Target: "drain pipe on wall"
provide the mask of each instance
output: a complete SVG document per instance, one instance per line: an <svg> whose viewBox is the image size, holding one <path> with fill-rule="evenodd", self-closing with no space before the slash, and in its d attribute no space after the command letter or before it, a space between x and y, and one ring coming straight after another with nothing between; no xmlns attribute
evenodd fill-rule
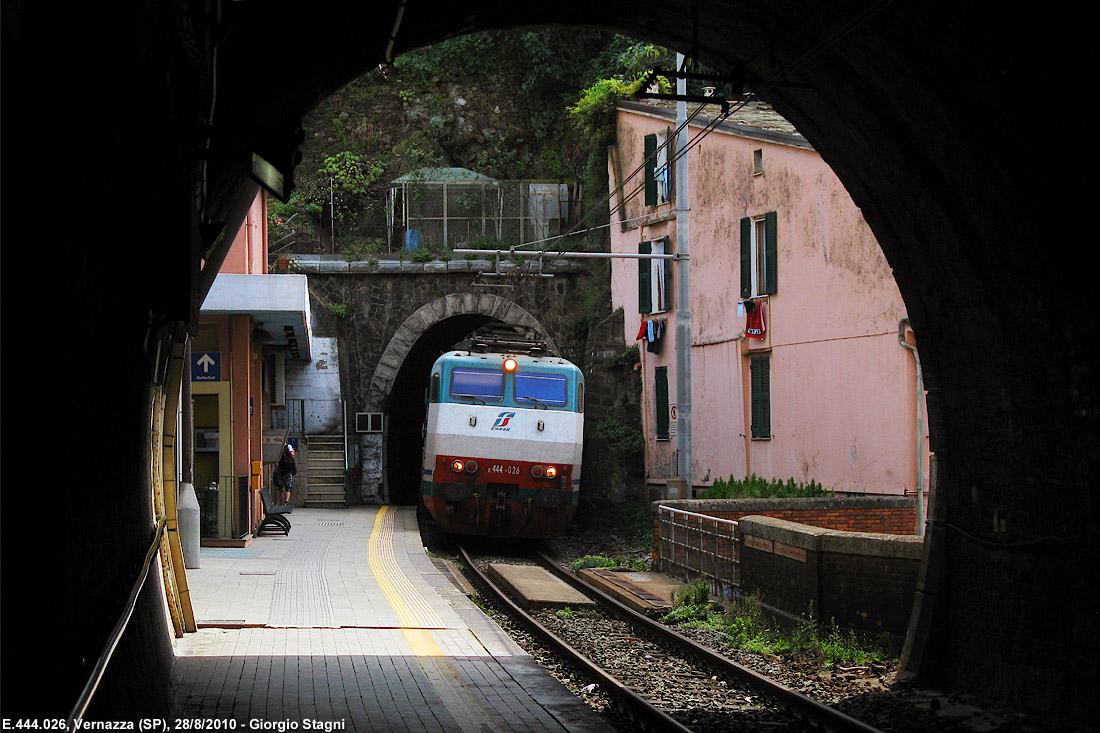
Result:
<svg viewBox="0 0 1100 733"><path fill-rule="evenodd" d="M906 329L910 327L909 318L905 317L899 320L898 333L899 343L913 354L916 368L916 528L918 536L924 536L923 505L923 493L924 489L923 472L923 457L924 453L923 438L923 379L920 359L917 348L906 341L905 336Z"/></svg>

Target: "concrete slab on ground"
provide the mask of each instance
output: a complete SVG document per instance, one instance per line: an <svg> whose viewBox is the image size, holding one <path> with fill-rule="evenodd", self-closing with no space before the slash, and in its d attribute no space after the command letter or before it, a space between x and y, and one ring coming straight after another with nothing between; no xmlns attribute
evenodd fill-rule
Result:
<svg viewBox="0 0 1100 733"><path fill-rule="evenodd" d="M571 606L593 605L593 601L543 568L535 566L504 564L493 563L488 566L487 573L492 580L510 593L519 605L526 610L558 609Z"/></svg>
<svg viewBox="0 0 1100 733"><path fill-rule="evenodd" d="M674 595L685 589L686 584L658 573L624 570L609 568L591 568L582 570L578 573L584 580L613 598L633 609L642 613L653 611L663 611L672 607Z"/></svg>

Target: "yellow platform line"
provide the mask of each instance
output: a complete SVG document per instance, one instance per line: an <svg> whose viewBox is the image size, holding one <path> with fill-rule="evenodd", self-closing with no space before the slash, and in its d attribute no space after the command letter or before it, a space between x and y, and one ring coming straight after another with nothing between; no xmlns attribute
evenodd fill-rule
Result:
<svg viewBox="0 0 1100 733"><path fill-rule="evenodd" d="M443 627L442 621L420 593L412 586L398 564L393 552L393 514L388 506L382 506L377 513L368 544L369 565L376 581L398 618L403 636L416 656L443 656L443 651L427 629Z"/></svg>

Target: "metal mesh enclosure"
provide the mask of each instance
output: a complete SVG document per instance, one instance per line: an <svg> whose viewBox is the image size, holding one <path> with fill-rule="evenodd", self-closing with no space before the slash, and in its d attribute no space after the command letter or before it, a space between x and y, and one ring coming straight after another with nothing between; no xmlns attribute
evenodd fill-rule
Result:
<svg viewBox="0 0 1100 733"><path fill-rule="evenodd" d="M437 251L485 244L492 248L505 247L541 240L561 233L566 226L570 209L568 186L554 181L521 180L497 181L468 172L456 173L454 169L444 169L450 176L442 180L430 180L431 171L395 181L391 187L390 202L390 249L428 249Z"/></svg>

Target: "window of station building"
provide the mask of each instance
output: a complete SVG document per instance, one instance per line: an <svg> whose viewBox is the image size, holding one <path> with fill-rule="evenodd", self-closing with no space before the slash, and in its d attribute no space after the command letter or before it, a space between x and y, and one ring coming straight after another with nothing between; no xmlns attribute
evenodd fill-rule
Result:
<svg viewBox="0 0 1100 733"><path fill-rule="evenodd" d="M740 268L741 272L741 297L748 298L777 293L777 212L769 212L761 216L741 218Z"/></svg>
<svg viewBox="0 0 1100 733"><path fill-rule="evenodd" d="M450 397L456 397L498 401L502 400L504 395L504 374L501 370L478 369L457 367L451 373Z"/></svg>
<svg viewBox="0 0 1100 733"><path fill-rule="evenodd" d="M763 355L750 358L751 439L770 439L771 435L770 414L770 356Z"/></svg>
<svg viewBox="0 0 1100 733"><path fill-rule="evenodd" d="M753 175L760 175L764 173L763 162L763 149L756 149L753 153Z"/></svg>
<svg viewBox="0 0 1100 733"><path fill-rule="evenodd" d="M543 406L565 407L567 400L567 382L565 376L559 374L515 373L515 396L517 402L528 402Z"/></svg>

